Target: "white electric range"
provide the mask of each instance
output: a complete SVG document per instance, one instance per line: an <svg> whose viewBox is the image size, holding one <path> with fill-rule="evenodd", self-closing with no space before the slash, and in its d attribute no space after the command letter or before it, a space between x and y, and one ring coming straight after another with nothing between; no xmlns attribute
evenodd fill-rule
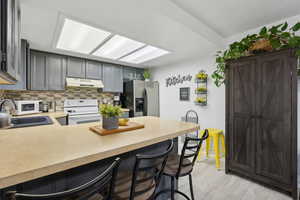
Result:
<svg viewBox="0 0 300 200"><path fill-rule="evenodd" d="M70 125L86 123L92 122L101 121L101 116L99 113L98 100L94 99L74 99L70 100L65 100L64 103L64 111L67 115L67 124Z"/></svg>

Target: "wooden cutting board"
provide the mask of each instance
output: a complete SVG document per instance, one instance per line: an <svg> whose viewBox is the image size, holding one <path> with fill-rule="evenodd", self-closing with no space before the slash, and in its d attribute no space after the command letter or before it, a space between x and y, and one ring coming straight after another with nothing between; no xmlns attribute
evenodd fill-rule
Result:
<svg viewBox="0 0 300 200"><path fill-rule="evenodd" d="M102 126L95 126L88 128L92 131L103 136L112 134L135 130L144 128L144 126L145 125L134 122L129 122L128 121L127 126L119 126L119 128L118 129L108 130L102 128Z"/></svg>

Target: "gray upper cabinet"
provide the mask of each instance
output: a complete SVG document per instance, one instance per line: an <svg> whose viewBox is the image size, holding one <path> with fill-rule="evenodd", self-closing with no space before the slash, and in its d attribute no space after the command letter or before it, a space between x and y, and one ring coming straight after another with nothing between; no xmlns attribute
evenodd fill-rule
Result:
<svg viewBox="0 0 300 200"><path fill-rule="evenodd" d="M136 74L135 72L136 80L144 80L144 75L143 77L144 69L136 69Z"/></svg>
<svg viewBox="0 0 300 200"><path fill-rule="evenodd" d="M109 92L122 93L123 91L123 71L122 67L111 64L103 64L103 80L104 86L103 91L105 92Z"/></svg>
<svg viewBox="0 0 300 200"><path fill-rule="evenodd" d="M79 78L85 78L86 74L86 63L85 59L72 57L68 57L67 60L67 75L68 77Z"/></svg>
<svg viewBox="0 0 300 200"><path fill-rule="evenodd" d="M86 77L87 79L102 80L103 77L102 72L102 63L94 61L88 60L86 62Z"/></svg>
<svg viewBox="0 0 300 200"><path fill-rule="evenodd" d="M50 90L63 90L65 89L66 69L66 58L67 57L53 54L48 54L46 58L46 81L47 89Z"/></svg>
<svg viewBox="0 0 300 200"><path fill-rule="evenodd" d="M0 83L5 84L15 84L20 77L19 63L20 61L20 42L21 44L20 35L20 17L21 17L19 0L1 0L0 9L1 16L0 19L1 23L0 40L0 44L1 48L0 51L1 55L0 62L1 60L0 75Z"/></svg>
<svg viewBox="0 0 300 200"><path fill-rule="evenodd" d="M27 88L27 68L29 65L29 59L30 61L29 54L29 45L27 41L26 40L22 40L21 43L21 57L19 63L18 70L19 76L16 84L12 85L0 85L0 89L7 90L26 90Z"/></svg>
<svg viewBox="0 0 300 200"><path fill-rule="evenodd" d="M123 75L124 81L139 80L143 80L143 75L144 69L141 69L129 67L124 67L123 70Z"/></svg>
<svg viewBox="0 0 300 200"><path fill-rule="evenodd" d="M31 60L30 63L29 78L29 82L28 80L30 90L65 90L66 66L66 57L54 54L45 53L36 51L31 51L30 56Z"/></svg>
<svg viewBox="0 0 300 200"><path fill-rule="evenodd" d="M46 54L41 52L31 51L30 56L30 60L29 87L30 90L47 90L46 83Z"/></svg>

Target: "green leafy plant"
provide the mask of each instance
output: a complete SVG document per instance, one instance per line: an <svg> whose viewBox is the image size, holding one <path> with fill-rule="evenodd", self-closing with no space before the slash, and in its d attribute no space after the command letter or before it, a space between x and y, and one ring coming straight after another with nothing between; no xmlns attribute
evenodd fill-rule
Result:
<svg viewBox="0 0 300 200"><path fill-rule="evenodd" d="M146 69L143 74L144 79L150 79L151 75L150 71L147 69Z"/></svg>
<svg viewBox="0 0 300 200"><path fill-rule="evenodd" d="M225 82L225 78L226 60L237 59L241 57L253 55L261 52L262 51L272 51L289 48L297 48L296 55L300 57L300 51L298 48L300 48L300 36L296 35L296 32L300 30L300 21L290 28L287 22L281 24L270 27L272 28L263 27L258 34L248 35L239 41L233 43L229 45L229 48L223 51L218 51L216 57L216 70L213 72L212 77L216 86L220 86ZM262 47L261 49L258 47Z"/></svg>
<svg viewBox="0 0 300 200"><path fill-rule="evenodd" d="M202 97L197 97L195 101L198 103L206 103L207 99L206 101L206 98Z"/></svg>
<svg viewBox="0 0 300 200"><path fill-rule="evenodd" d="M117 117L122 115L123 111L122 111L120 106L115 106L107 104L103 104L101 105L100 106L100 114L101 112L102 116L107 117Z"/></svg>
<svg viewBox="0 0 300 200"><path fill-rule="evenodd" d="M207 80L208 75L203 71L199 72L197 75L196 73L196 78L200 80Z"/></svg>
<svg viewBox="0 0 300 200"><path fill-rule="evenodd" d="M201 87L200 87L196 89L196 91L202 93L207 92L207 88Z"/></svg>

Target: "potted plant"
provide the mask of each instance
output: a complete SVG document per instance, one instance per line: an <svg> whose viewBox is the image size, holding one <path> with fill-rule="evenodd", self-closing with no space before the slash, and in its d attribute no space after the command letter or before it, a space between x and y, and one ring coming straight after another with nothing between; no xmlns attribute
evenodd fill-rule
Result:
<svg viewBox="0 0 300 200"><path fill-rule="evenodd" d="M197 94L198 93L202 93L202 94L207 92L207 88L203 87L199 87L197 88L196 89Z"/></svg>
<svg viewBox="0 0 300 200"><path fill-rule="evenodd" d="M202 81L203 82L207 80L208 76L204 71L200 71L197 75L196 73L196 80L198 81Z"/></svg>
<svg viewBox="0 0 300 200"><path fill-rule="evenodd" d="M300 22L298 22L290 28L287 22L280 24L269 28L264 26L259 33L255 34L248 35L240 40L233 43L229 45L229 48L223 51L218 51L216 57L216 70L213 72L212 77L216 86L221 86L225 81L225 77L226 61L233 59L237 59L241 57L253 55L257 54L261 52L266 52L279 50L289 48L293 48L297 49L296 53L300 58L300 36L296 32L300 31Z"/></svg>
<svg viewBox="0 0 300 200"><path fill-rule="evenodd" d="M143 76L145 80L146 81L150 81L151 75L150 71L147 69L146 69L143 74Z"/></svg>
<svg viewBox="0 0 300 200"><path fill-rule="evenodd" d="M206 105L207 103L207 102L206 98L202 97L197 97L195 101L197 101L195 102L201 105Z"/></svg>
<svg viewBox="0 0 300 200"><path fill-rule="evenodd" d="M122 111L120 106L115 106L108 104L102 104L100 107L100 112L102 116L103 120L102 121L102 125L103 129L111 130L113 129L117 129L119 126L119 122L118 124L119 118L119 116L121 116L123 112Z"/></svg>

